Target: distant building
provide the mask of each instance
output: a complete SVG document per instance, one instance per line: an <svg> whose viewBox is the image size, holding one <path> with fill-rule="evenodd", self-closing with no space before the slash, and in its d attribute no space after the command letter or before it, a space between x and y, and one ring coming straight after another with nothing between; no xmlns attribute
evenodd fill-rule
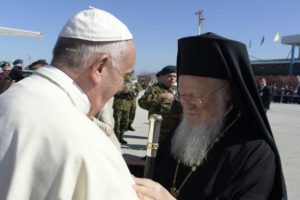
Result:
<svg viewBox="0 0 300 200"><path fill-rule="evenodd" d="M293 66L292 73L292 75L288 75L290 74L290 70L291 60L289 59L274 59L274 60L252 61L251 62L257 83L260 78L264 77L267 81L268 85L273 85L275 84L280 87L287 85L293 86L295 89L299 83L298 77L300 76L300 59L295 59Z"/></svg>
<svg viewBox="0 0 300 200"><path fill-rule="evenodd" d="M279 87L289 87L299 91L300 84L300 35L291 35L287 36L283 36L281 39L281 43L284 45L291 45L291 59L281 59L265 60L251 61L256 79L257 80L263 77L267 80L268 85ZM298 48L298 58L295 58L295 49Z"/></svg>

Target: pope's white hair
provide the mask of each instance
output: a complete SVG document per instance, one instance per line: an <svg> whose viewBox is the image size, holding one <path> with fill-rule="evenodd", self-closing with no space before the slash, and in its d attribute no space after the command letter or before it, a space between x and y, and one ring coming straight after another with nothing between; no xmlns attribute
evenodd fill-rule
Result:
<svg viewBox="0 0 300 200"><path fill-rule="evenodd" d="M104 53L109 54L111 58L112 66L117 68L120 64L123 57L127 53L128 49L127 45L130 40L110 42L93 42L89 41L70 38L64 38L62 37L58 39L53 50L53 58L51 64L55 66L57 65L61 65L65 67L72 68L76 70L80 70L87 66L90 59L94 56L100 53Z"/></svg>

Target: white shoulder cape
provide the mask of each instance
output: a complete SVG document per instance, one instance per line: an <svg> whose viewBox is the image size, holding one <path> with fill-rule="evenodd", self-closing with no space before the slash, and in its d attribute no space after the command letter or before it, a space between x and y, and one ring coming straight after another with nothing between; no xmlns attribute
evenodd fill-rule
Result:
<svg viewBox="0 0 300 200"><path fill-rule="evenodd" d="M0 199L17 200L50 200L59 199L68 200L72 199L77 200L135 200L137 197L132 187L133 183L130 173L121 155L101 130L79 110L74 106L69 97L63 90L48 80L38 75L33 75L15 84L0 96ZM67 92L76 100L76 94L72 94L72 90Z"/></svg>

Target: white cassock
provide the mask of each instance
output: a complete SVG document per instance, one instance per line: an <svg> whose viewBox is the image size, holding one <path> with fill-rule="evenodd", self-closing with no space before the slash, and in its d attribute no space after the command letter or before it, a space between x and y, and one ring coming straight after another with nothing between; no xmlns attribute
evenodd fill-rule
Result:
<svg viewBox="0 0 300 200"><path fill-rule="evenodd" d="M45 67L38 70L39 75L33 75L15 84L0 96L0 199L17 200L54 200L58 199L65 200L123 200L135 200L137 197L133 188L133 181L125 162L120 153L107 137L86 115L90 108L90 104L85 94L61 71L52 67Z"/></svg>

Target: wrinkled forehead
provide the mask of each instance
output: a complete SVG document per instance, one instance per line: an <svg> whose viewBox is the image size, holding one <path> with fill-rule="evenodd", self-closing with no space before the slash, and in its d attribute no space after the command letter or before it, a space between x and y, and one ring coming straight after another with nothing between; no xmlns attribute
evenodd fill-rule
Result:
<svg viewBox="0 0 300 200"><path fill-rule="evenodd" d="M200 76L184 75L180 75L178 78L178 89L180 93L200 93L203 91L208 91L213 90L221 85L226 83L228 81L221 79L204 77Z"/></svg>
<svg viewBox="0 0 300 200"><path fill-rule="evenodd" d="M169 77L177 77L177 75L174 71L174 73L170 73L162 75L160 76L168 78Z"/></svg>
<svg viewBox="0 0 300 200"><path fill-rule="evenodd" d="M118 64L121 64L119 67L119 69L125 73L127 77L132 75L134 71L133 67L135 63L136 59L136 49L133 40L129 40L126 42L126 46L127 50L126 50L124 55L123 55L121 63Z"/></svg>

